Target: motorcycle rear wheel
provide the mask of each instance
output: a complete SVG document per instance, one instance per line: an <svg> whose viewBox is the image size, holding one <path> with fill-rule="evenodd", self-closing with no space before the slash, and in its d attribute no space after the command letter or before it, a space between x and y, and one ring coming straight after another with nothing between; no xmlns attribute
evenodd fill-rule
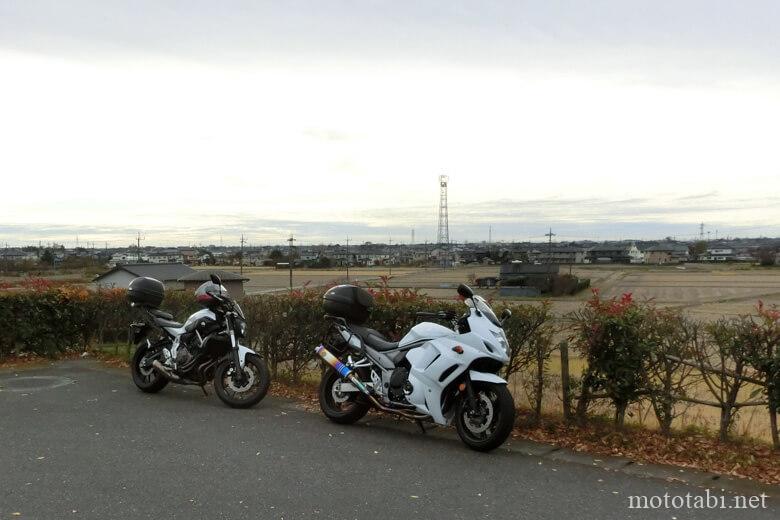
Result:
<svg viewBox="0 0 780 520"><path fill-rule="evenodd" d="M355 392L349 392L339 393L334 387L341 379L339 374L329 367L326 372L322 377L319 389L319 401L320 407L324 415L333 422L340 424L353 424L365 416L371 407L370 403L360 394Z"/></svg>
<svg viewBox="0 0 780 520"><path fill-rule="evenodd" d="M163 389L168 383L168 379L152 367L148 358L155 354L154 350L150 348L146 340L138 343L134 354L131 361L131 373L134 384L142 391L146 393L156 393Z"/></svg>

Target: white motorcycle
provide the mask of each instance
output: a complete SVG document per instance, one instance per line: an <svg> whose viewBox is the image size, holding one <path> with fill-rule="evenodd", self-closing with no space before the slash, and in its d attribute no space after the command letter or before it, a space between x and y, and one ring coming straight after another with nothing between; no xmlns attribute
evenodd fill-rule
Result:
<svg viewBox="0 0 780 520"><path fill-rule="evenodd" d="M364 326L373 305L373 297L366 291L350 284L332 287L324 296L325 317L332 322L333 330L327 345L320 345L315 350L330 367L323 376L319 391L319 400L322 411L332 421L343 424L351 424L362 418L371 407L415 420L425 432L423 421L445 426L454 423L463 442L471 448L480 451L489 451L501 445L512 431L515 414L514 402L505 380L496 374L508 361L508 342L501 323L512 314L508 310L498 319L488 303L465 285L460 285L458 291L467 305L467 314L457 319L454 313L417 313L418 317L448 321L452 328L429 322L418 323L398 342L390 342L379 332Z"/></svg>

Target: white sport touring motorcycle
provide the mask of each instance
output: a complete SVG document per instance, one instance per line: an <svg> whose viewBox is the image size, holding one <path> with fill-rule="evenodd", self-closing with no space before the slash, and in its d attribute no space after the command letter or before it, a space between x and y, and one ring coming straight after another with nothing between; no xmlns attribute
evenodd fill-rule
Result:
<svg viewBox="0 0 780 520"><path fill-rule="evenodd" d="M332 287L324 296L324 307L333 328L325 344L315 349L329 367L322 379L319 391L319 400L322 411L332 422L351 424L362 418L372 406L380 410L416 420L424 432L423 420L446 426L454 423L463 442L471 448L480 451L489 451L501 445L512 431L515 414L514 402L504 379L495 374L508 362L508 343L500 321L487 302L465 285L460 285L458 291L467 305L467 313L458 319L454 313L417 313L418 318L436 319L449 322L452 328L429 322L418 323L398 342L390 342L377 331L364 326L373 305L373 297L366 291L350 284ZM507 310L501 318L506 319L511 313Z"/></svg>
<svg viewBox="0 0 780 520"><path fill-rule="evenodd" d="M164 298L164 286L159 280L146 277L135 278L128 286L128 297L133 307L140 309L144 321L131 324L132 340L138 344L131 362L132 379L138 388L147 393L157 393L170 382L189 385L198 385L206 394L204 386L211 380L218 397L229 406L239 408L252 407L265 397L270 384L269 373L264 361L253 351L239 343L246 334L246 322L242 309L229 295L218 276L211 274L211 282L205 282L195 292L196 300L206 308L192 314L184 323L176 322L171 314L157 309Z"/></svg>

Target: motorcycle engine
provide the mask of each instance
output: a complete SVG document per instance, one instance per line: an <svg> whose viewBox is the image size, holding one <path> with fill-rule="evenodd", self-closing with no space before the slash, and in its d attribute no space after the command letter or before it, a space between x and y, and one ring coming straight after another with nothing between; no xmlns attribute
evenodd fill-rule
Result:
<svg viewBox="0 0 780 520"><path fill-rule="evenodd" d="M391 401L398 402L406 402L406 395L409 395L413 390L411 385L408 380L409 370L405 367L400 367L395 369L390 377L388 392L388 395Z"/></svg>
<svg viewBox="0 0 780 520"><path fill-rule="evenodd" d="M180 366L189 362L193 359L196 350L191 344L194 338L187 334L186 334L181 337L179 345L176 352L176 358L175 360L177 365Z"/></svg>

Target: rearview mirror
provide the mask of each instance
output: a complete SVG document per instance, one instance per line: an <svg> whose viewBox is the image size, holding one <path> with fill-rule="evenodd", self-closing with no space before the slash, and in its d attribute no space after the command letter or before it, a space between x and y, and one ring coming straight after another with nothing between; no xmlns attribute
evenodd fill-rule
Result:
<svg viewBox="0 0 780 520"><path fill-rule="evenodd" d="M458 294L462 296L463 298L468 299L473 297L474 293L472 289L468 286L464 284L460 284L457 290Z"/></svg>
<svg viewBox="0 0 780 520"><path fill-rule="evenodd" d="M512 314L511 310L507 308L508 309L504 309L501 314L501 321L502 323L512 316Z"/></svg>
<svg viewBox="0 0 780 520"><path fill-rule="evenodd" d="M220 293L222 284L221 280L219 276L211 272L210 277L210 278L212 282L220 287Z"/></svg>

